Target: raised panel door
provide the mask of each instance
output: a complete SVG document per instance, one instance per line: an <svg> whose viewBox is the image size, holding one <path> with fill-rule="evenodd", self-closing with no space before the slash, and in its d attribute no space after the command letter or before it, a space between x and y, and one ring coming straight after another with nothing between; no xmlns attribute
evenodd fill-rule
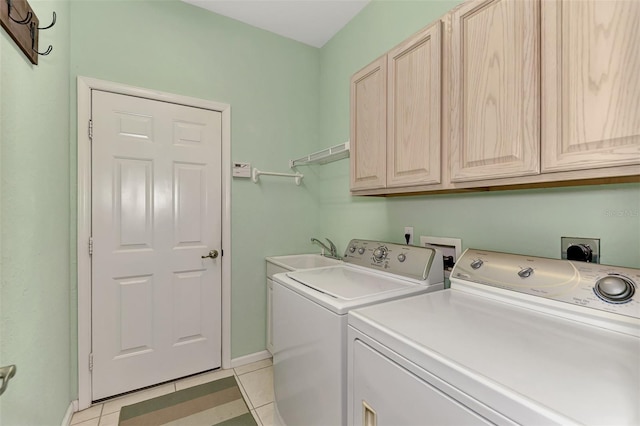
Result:
<svg viewBox="0 0 640 426"><path fill-rule="evenodd" d="M543 77L542 83L543 115L542 127L543 171L562 171L636 164L640 164L640 1L624 0L558 0L542 2L542 16L543 20L542 45Z"/></svg>
<svg viewBox="0 0 640 426"><path fill-rule="evenodd" d="M388 72L388 114L387 137L387 187L433 184L439 183L441 179L441 42L441 22L437 21L401 44L387 54Z"/></svg>
<svg viewBox="0 0 640 426"><path fill-rule="evenodd" d="M93 241L92 270L92 399L96 400L221 366L221 260L200 257L219 247L221 240L221 116L218 112L99 91L92 91L92 114L94 126L92 142L92 229Z"/></svg>
<svg viewBox="0 0 640 426"><path fill-rule="evenodd" d="M485 0L467 3L453 12L451 42L450 122L451 130L450 141L451 149L450 153L451 181L458 182L539 174L540 165L539 60L539 2L534 0Z"/></svg>
<svg viewBox="0 0 640 426"><path fill-rule="evenodd" d="M386 56L383 56L354 75L351 80L351 115L350 164L350 190L384 188L386 183L386 100L387 67Z"/></svg>

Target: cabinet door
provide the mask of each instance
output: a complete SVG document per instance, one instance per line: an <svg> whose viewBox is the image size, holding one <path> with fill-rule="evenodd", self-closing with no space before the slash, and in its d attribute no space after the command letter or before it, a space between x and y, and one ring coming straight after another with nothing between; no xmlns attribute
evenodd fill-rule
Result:
<svg viewBox="0 0 640 426"><path fill-rule="evenodd" d="M540 2L535 0L485 0L467 3L452 13L451 56L451 80L450 84L451 100L451 181L457 182L506 177L512 177L539 174L540 162L539 61Z"/></svg>
<svg viewBox="0 0 640 426"><path fill-rule="evenodd" d="M543 171L560 171L635 164L640 163L640 0L557 0L542 2L543 31L542 36L543 86L543 120L542 125Z"/></svg>
<svg viewBox="0 0 640 426"><path fill-rule="evenodd" d="M388 71L387 177L387 187L431 184L440 183L441 113L441 22L439 21L407 40L387 54Z"/></svg>
<svg viewBox="0 0 640 426"><path fill-rule="evenodd" d="M386 56L383 56L354 75L351 80L351 114L350 163L350 182L351 190L384 188L386 184L386 91L387 69Z"/></svg>

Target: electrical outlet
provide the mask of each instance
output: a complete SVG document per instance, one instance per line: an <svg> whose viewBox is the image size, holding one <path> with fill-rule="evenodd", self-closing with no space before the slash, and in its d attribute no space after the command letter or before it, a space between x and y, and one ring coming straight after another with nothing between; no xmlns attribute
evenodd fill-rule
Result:
<svg viewBox="0 0 640 426"><path fill-rule="evenodd" d="M414 240L413 236L414 234L414 228L412 227L404 227L404 231L403 240L406 244L411 245L413 244ZM406 237L408 233L409 237L408 241L407 241Z"/></svg>
<svg viewBox="0 0 640 426"><path fill-rule="evenodd" d="M600 239L596 238L566 237L561 237L561 258L564 259L584 261L592 263L600 263L601 252L600 251Z"/></svg>
<svg viewBox="0 0 640 426"><path fill-rule="evenodd" d="M444 258L444 274L445 278L448 278L453 267L461 255L461 239L456 238L425 236L420 236L420 246L439 249L442 253Z"/></svg>

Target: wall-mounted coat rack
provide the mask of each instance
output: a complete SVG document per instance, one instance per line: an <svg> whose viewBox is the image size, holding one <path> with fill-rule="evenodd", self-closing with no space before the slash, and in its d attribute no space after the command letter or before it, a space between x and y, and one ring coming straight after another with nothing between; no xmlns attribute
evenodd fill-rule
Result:
<svg viewBox="0 0 640 426"><path fill-rule="evenodd" d="M50 54L53 48L50 44L46 50L41 52L38 48L39 31L51 28L56 24L56 14L54 11L51 24L45 27L39 27L39 21L36 15L33 11L27 0L0 0L0 24L7 32L31 62L36 65L38 64L38 56Z"/></svg>

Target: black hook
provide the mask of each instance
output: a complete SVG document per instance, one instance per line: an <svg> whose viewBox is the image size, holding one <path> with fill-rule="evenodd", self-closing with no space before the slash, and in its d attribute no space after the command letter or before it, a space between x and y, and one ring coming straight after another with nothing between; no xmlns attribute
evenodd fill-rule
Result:
<svg viewBox="0 0 640 426"><path fill-rule="evenodd" d="M8 17L13 21L16 23L23 25L27 24L31 21L33 17L33 13L30 11L28 11L26 16L25 18L21 20L17 20L11 16L11 11L13 6L12 1L13 0L5 0L7 1L8 9Z"/></svg>
<svg viewBox="0 0 640 426"><path fill-rule="evenodd" d="M50 54L53 49L52 45L49 45L46 51L44 52L40 52L34 49L35 52L39 55L46 56Z"/></svg>
<svg viewBox="0 0 640 426"><path fill-rule="evenodd" d="M45 27L38 27L38 30L43 30L48 29L52 27L56 24L56 13L54 10L53 15L53 19L51 24Z"/></svg>
<svg viewBox="0 0 640 426"><path fill-rule="evenodd" d="M32 40L32 50L38 54L39 55L45 56L50 54L53 49L52 45L49 45L46 51L44 52L40 52L35 49L35 44L36 30L40 29L32 22L30 25L30 32ZM54 24L55 22L55 11L54 13ZM51 26L47 27L48 28Z"/></svg>

